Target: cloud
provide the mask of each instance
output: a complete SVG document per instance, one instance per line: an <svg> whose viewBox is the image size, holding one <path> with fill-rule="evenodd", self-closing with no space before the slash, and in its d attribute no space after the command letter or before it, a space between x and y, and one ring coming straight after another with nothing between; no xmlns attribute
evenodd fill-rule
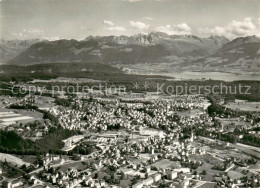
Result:
<svg viewBox="0 0 260 188"><path fill-rule="evenodd" d="M178 24L174 26L175 30L182 32L180 31L189 32L191 31L191 28L185 23L181 23L183 24Z"/></svg>
<svg viewBox="0 0 260 188"><path fill-rule="evenodd" d="M37 29L23 29L23 30L17 33L15 32L12 34L14 38L22 40L33 39L38 39L47 40L51 41L58 40L61 38L57 36L46 36L45 32L43 30Z"/></svg>
<svg viewBox="0 0 260 188"><path fill-rule="evenodd" d="M17 33L16 32L12 34L14 35L13 36L16 38L22 39L35 38L42 38L44 35L45 34L44 31L43 31L39 29L23 29L23 30Z"/></svg>
<svg viewBox="0 0 260 188"><path fill-rule="evenodd" d="M155 19L151 17L144 17L143 19L147 20L152 21Z"/></svg>
<svg viewBox="0 0 260 188"><path fill-rule="evenodd" d="M155 2L166 1L164 0L121 0L123 1L127 1L132 3L136 2L145 1L157 1Z"/></svg>
<svg viewBox="0 0 260 188"><path fill-rule="evenodd" d="M42 38L50 41L54 41L62 39L61 38L57 36L49 37L45 36Z"/></svg>
<svg viewBox="0 0 260 188"><path fill-rule="evenodd" d="M108 25L111 27L105 27L102 29L109 31L126 31L126 29L124 27L118 26L115 25L114 22L108 20L104 20L103 23Z"/></svg>
<svg viewBox="0 0 260 188"><path fill-rule="evenodd" d="M109 26L114 26L115 25L112 21L106 20L104 20L103 23L106 24L111 25Z"/></svg>
<svg viewBox="0 0 260 188"><path fill-rule="evenodd" d="M40 35L44 34L44 31L43 31L39 29L34 29L28 30L24 29L23 32L26 33L31 34Z"/></svg>
<svg viewBox="0 0 260 188"><path fill-rule="evenodd" d="M123 27L119 26L114 26L112 27L108 27L104 28L104 30L113 31L125 31L127 30Z"/></svg>
<svg viewBox="0 0 260 188"><path fill-rule="evenodd" d="M136 2L141 1L143 0L123 0L123 1Z"/></svg>
<svg viewBox="0 0 260 188"><path fill-rule="evenodd" d="M155 30L157 31L166 33L170 35L184 35L191 34L191 28L185 23L180 23L182 24L177 24L172 26L168 24L169 25L161 26L157 27Z"/></svg>
<svg viewBox="0 0 260 188"><path fill-rule="evenodd" d="M252 18L251 17L247 17L243 19L245 20L244 21L248 22L252 22Z"/></svg>
<svg viewBox="0 0 260 188"><path fill-rule="evenodd" d="M213 28L198 28L198 32L204 34L209 34L214 35L225 36L232 39L233 38L246 36L253 35L257 35L257 29L254 23L253 22L251 17L247 17L243 19L245 20L239 21L233 20L233 21L225 26L217 26Z"/></svg>
<svg viewBox="0 0 260 188"><path fill-rule="evenodd" d="M126 31L126 29L125 28L120 26L116 26L113 22L108 20L104 20L103 23L110 26L111 27L105 27L102 29L109 31Z"/></svg>
<svg viewBox="0 0 260 188"><path fill-rule="evenodd" d="M133 27L140 30L144 30L149 29L150 25L148 24L143 23L138 21L130 21L129 24Z"/></svg>

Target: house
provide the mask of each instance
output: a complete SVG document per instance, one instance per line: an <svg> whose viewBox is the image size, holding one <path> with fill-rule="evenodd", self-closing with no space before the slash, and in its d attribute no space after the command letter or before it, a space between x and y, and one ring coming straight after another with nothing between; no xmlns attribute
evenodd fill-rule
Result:
<svg viewBox="0 0 260 188"><path fill-rule="evenodd" d="M181 182L181 186L184 188L188 187L190 182L189 183L189 179L185 179L185 180Z"/></svg>
<svg viewBox="0 0 260 188"><path fill-rule="evenodd" d="M171 180L175 179L176 177L177 179L178 173L175 171L169 171L167 174L167 178Z"/></svg>
<svg viewBox="0 0 260 188"><path fill-rule="evenodd" d="M190 168L180 168L178 169L174 169L174 171L178 172L189 173L190 172Z"/></svg>
<svg viewBox="0 0 260 188"><path fill-rule="evenodd" d="M153 184L154 183L154 179L151 177L149 178L148 178L144 180L143 181L143 185L148 186Z"/></svg>
<svg viewBox="0 0 260 188"><path fill-rule="evenodd" d="M144 186L143 182L138 182L131 187L133 188L142 188Z"/></svg>
<svg viewBox="0 0 260 188"><path fill-rule="evenodd" d="M151 171L151 167L150 166L146 166L145 168L145 172L148 173Z"/></svg>
<svg viewBox="0 0 260 188"><path fill-rule="evenodd" d="M30 180L33 185L35 185L39 182L38 181L33 175L32 177L31 175Z"/></svg>
<svg viewBox="0 0 260 188"><path fill-rule="evenodd" d="M13 182L12 180L11 187L13 188L17 187L21 187L23 184L24 183L20 180L14 180Z"/></svg>
<svg viewBox="0 0 260 188"><path fill-rule="evenodd" d="M56 183L56 178L57 180L56 176L52 176L51 179L52 179L52 183Z"/></svg>
<svg viewBox="0 0 260 188"><path fill-rule="evenodd" d="M159 173L155 173L157 174L153 174L152 177L154 180L154 182L160 181L161 179L161 174Z"/></svg>

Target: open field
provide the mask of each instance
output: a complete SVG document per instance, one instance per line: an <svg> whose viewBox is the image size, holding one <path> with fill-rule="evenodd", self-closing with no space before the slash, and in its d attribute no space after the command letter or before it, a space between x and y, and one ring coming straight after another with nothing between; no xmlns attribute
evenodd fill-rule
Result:
<svg viewBox="0 0 260 188"><path fill-rule="evenodd" d="M6 159L6 161L18 166L21 166L25 164L27 166L31 165L30 164L30 163L25 162L21 159L12 155L3 153L0 153L0 161L4 162Z"/></svg>
<svg viewBox="0 0 260 188"><path fill-rule="evenodd" d="M202 166L198 167L197 172L200 173L204 170L208 173L204 176L203 176L202 180L205 181L212 181L214 173L215 174L220 174L223 172L216 170L212 169L213 166L210 164L205 162Z"/></svg>
<svg viewBox="0 0 260 188"><path fill-rule="evenodd" d="M234 110L252 111L256 111L260 112L260 102L250 102L239 100L238 101L232 102L229 103L225 105L225 107L230 108Z"/></svg>
<svg viewBox="0 0 260 188"><path fill-rule="evenodd" d="M257 147L252 146L244 144L238 143L234 144L229 144L231 148L232 147L235 149L223 150L218 150L214 149L214 150L209 147L204 147L204 148L208 153L217 154L222 158L235 157L239 156L241 160L242 159L248 159L253 156L253 157L260 158L260 149ZM216 141L216 140L204 137L199 137L199 139L203 140L209 143L215 143ZM227 143L228 142L218 140L217 142L222 144L224 147ZM213 148L212 145L211 147ZM210 150L207 150L208 149Z"/></svg>
<svg viewBox="0 0 260 188"><path fill-rule="evenodd" d="M238 142L235 146L239 149L246 154L250 156L256 157L256 158L260 159L260 148L256 147L243 144L239 143Z"/></svg>
<svg viewBox="0 0 260 188"><path fill-rule="evenodd" d="M32 122L36 120L41 120L43 116L41 113L37 112L28 111L24 110L14 110L0 109L0 125L3 126L8 126L13 124L24 123Z"/></svg>
<svg viewBox="0 0 260 188"><path fill-rule="evenodd" d="M5 96L0 96L0 108L2 108L6 106L8 104L16 103L20 101L21 100L15 97Z"/></svg>
<svg viewBox="0 0 260 188"><path fill-rule="evenodd" d="M75 169L80 170L82 171L87 169L87 166L83 164L83 161L73 161L73 162L66 164L66 163L60 166L60 170L64 172L71 168Z"/></svg>
<svg viewBox="0 0 260 188"><path fill-rule="evenodd" d="M259 75L251 74L240 74L238 75L233 73L217 72L194 72L184 71L186 72L177 73L173 73L163 74L161 75L167 76L171 76L171 75L177 79L178 80L198 80L205 79L229 81L244 80L259 80Z"/></svg>
<svg viewBox="0 0 260 188"><path fill-rule="evenodd" d="M222 125L224 130L233 130L237 127L246 127L250 126L250 124L244 121L240 121L239 118L216 118L221 124Z"/></svg>
<svg viewBox="0 0 260 188"><path fill-rule="evenodd" d="M14 155L21 159L25 162L33 164L37 159L38 158L34 155Z"/></svg>
<svg viewBox="0 0 260 188"><path fill-rule="evenodd" d="M185 117L191 116L196 117L200 115L201 114L203 114L203 111L199 109L190 109L192 110L180 111L173 111L171 112L175 113L180 116L187 116Z"/></svg>
<svg viewBox="0 0 260 188"><path fill-rule="evenodd" d="M206 72L206 71L201 72L197 71L183 70L183 68L178 66L178 64L182 62L174 61L170 63L160 63L156 64L156 63L147 64L141 63L143 64L125 65L124 66L124 72L128 74L147 75L156 75L167 76L172 77L172 80L200 80L204 79L219 80L227 81L246 80L259 80L259 75L254 72L246 72L238 73L237 70L232 72L224 72L210 71ZM115 67L121 67L121 65L115 65Z"/></svg>
<svg viewBox="0 0 260 188"><path fill-rule="evenodd" d="M99 80L84 78L73 78L57 77L59 78L51 79L47 80L35 79L32 81L28 83L52 83L50 82L58 83L56 82L61 83L87 83L91 82L89 83L104 82L100 80Z"/></svg>

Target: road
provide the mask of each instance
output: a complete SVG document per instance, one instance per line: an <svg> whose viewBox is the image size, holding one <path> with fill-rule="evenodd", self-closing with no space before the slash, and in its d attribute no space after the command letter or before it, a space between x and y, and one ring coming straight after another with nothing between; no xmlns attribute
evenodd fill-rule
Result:
<svg viewBox="0 0 260 188"><path fill-rule="evenodd" d="M234 167L236 166L234 165L233 163L230 167L225 170L225 172L231 171L230 170Z"/></svg>

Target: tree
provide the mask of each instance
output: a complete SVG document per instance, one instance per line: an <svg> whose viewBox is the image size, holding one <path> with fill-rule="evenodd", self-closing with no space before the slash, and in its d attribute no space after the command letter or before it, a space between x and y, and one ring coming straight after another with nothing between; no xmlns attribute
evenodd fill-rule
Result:
<svg viewBox="0 0 260 188"><path fill-rule="evenodd" d="M98 173L95 173L93 179L97 179L98 177Z"/></svg>
<svg viewBox="0 0 260 188"><path fill-rule="evenodd" d="M207 173L206 170L203 170L201 174L204 175L208 174Z"/></svg>

